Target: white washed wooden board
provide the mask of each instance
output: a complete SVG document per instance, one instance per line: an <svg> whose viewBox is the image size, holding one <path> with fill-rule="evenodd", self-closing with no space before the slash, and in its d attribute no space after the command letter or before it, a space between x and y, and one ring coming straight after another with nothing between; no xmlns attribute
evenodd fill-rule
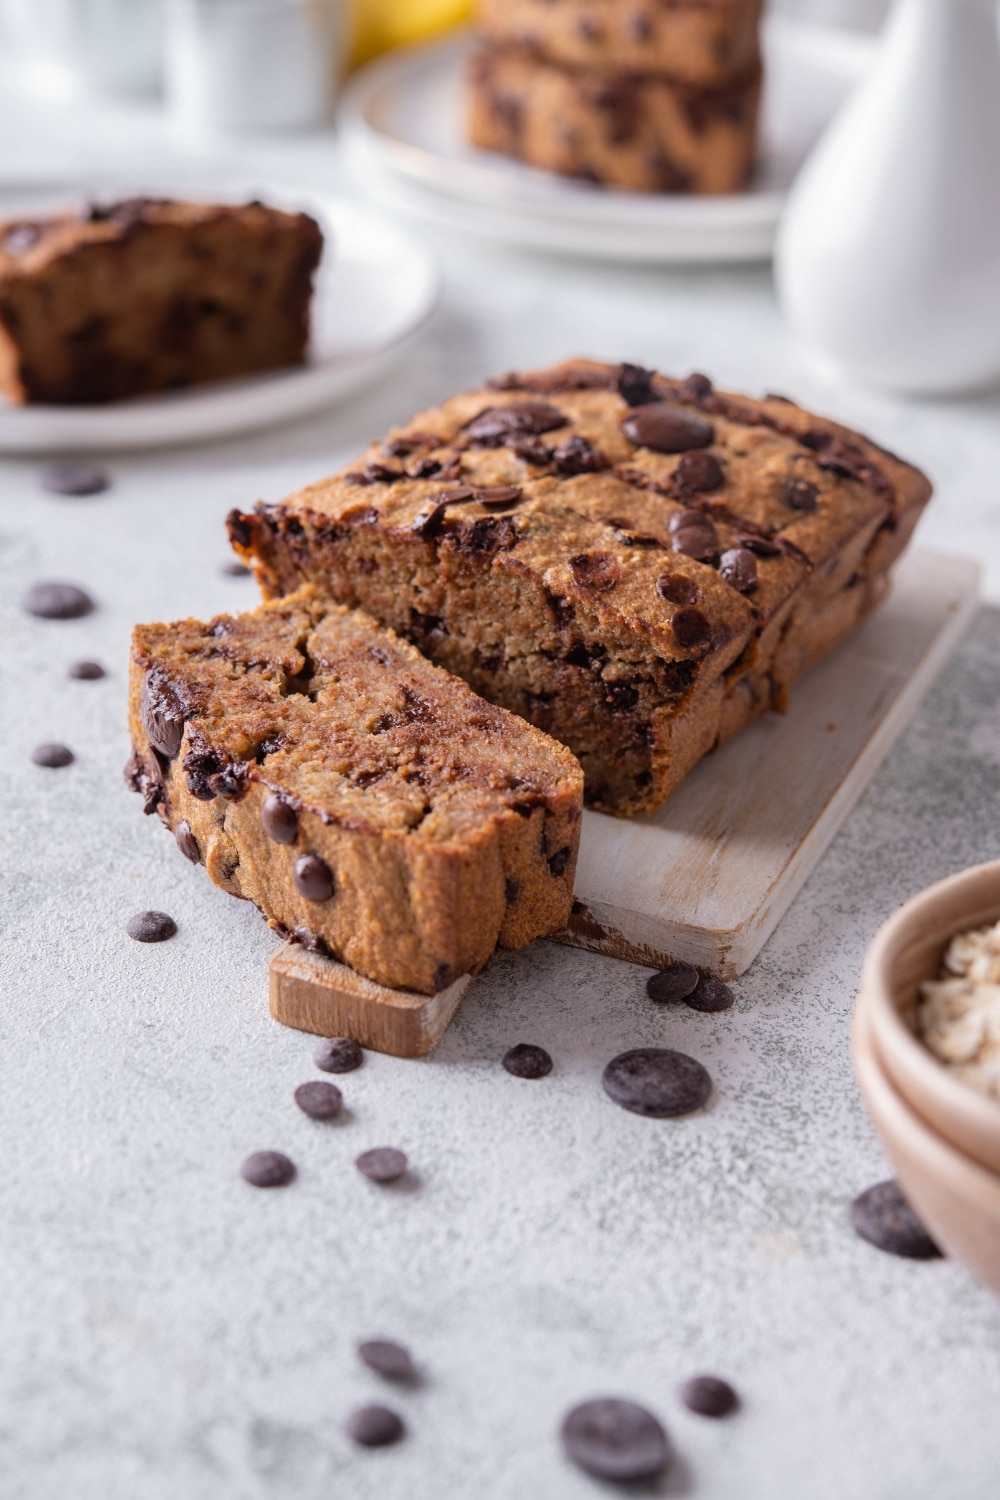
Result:
<svg viewBox="0 0 1000 1500"><path fill-rule="evenodd" d="M911 550L895 568L890 595L874 615L841 646L793 687L787 715L768 714L704 760L658 814L629 821L586 812L575 890L575 914L563 941L655 967L674 959L689 962L726 979L744 972L764 945L949 656L975 608L979 567L972 561Z"/></svg>

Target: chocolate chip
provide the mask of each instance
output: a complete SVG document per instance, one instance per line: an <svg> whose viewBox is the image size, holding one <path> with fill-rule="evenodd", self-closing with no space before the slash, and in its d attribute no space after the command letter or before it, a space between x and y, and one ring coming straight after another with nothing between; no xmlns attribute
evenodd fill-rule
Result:
<svg viewBox="0 0 1000 1500"><path fill-rule="evenodd" d="M435 503L444 505L457 504L473 501L476 497L476 491L469 485L456 484L437 491L431 498Z"/></svg>
<svg viewBox="0 0 1000 1500"><path fill-rule="evenodd" d="M711 561L716 556L718 548L717 534L710 522L705 521L697 525L680 526L673 534L672 543L674 551L690 557L698 561Z"/></svg>
<svg viewBox="0 0 1000 1500"><path fill-rule="evenodd" d="M668 520L668 528L671 534L675 534L679 530L691 527L705 527L713 525L710 518L704 511L692 507L688 507L672 513Z"/></svg>
<svg viewBox="0 0 1000 1500"><path fill-rule="evenodd" d="M664 600L681 605L690 605L698 603L702 597L702 591L692 580L681 574L668 574L660 577L656 585L656 591Z"/></svg>
<svg viewBox="0 0 1000 1500"><path fill-rule="evenodd" d="M566 847L555 852L548 861L550 871L553 876L559 877L564 873L568 865L571 851ZM626 683L616 686L628 686Z"/></svg>
<svg viewBox="0 0 1000 1500"><path fill-rule="evenodd" d="M358 1042L350 1038L332 1038L321 1041L316 1047L314 1053L314 1061L316 1066L323 1071L335 1074L340 1074L354 1071L363 1064L363 1052Z"/></svg>
<svg viewBox="0 0 1000 1500"><path fill-rule="evenodd" d="M184 711L174 688L164 674L154 667L146 675L143 683L140 706L142 724L152 747L169 760L176 758L181 747L185 723Z"/></svg>
<svg viewBox="0 0 1000 1500"><path fill-rule="evenodd" d="M313 903L322 903L331 899L334 893L334 878L327 864L316 854L308 854L299 858L294 866L293 879L296 889L303 898Z"/></svg>
<svg viewBox="0 0 1000 1500"><path fill-rule="evenodd" d="M48 768L60 768L70 765L75 759L73 752L64 745L53 743L46 743L37 746L31 753L31 761L38 766Z"/></svg>
<svg viewBox="0 0 1000 1500"><path fill-rule="evenodd" d="M655 1477L666 1470L672 1458L672 1449L666 1432L654 1415L636 1403L619 1398L605 1397L584 1402L570 1411L564 1419L561 1430L562 1443L567 1457L587 1473L598 1478L616 1481L629 1481Z"/></svg>
<svg viewBox="0 0 1000 1500"><path fill-rule="evenodd" d="M186 859L195 864L199 864L201 860L199 847L195 836L189 824L185 819L178 823L175 833L175 840L180 851Z"/></svg>
<svg viewBox="0 0 1000 1500"><path fill-rule="evenodd" d="M652 999L658 1002L669 1002L683 1000L692 994L700 981L700 974L695 968L684 964L676 964L668 967L650 977L646 985L646 993Z"/></svg>
<svg viewBox="0 0 1000 1500"><path fill-rule="evenodd" d="M943 1253L930 1236L904 1197L897 1182L891 1179L875 1184L856 1197L851 1206L851 1220L857 1234L875 1247L892 1254L908 1258L923 1260L940 1258Z"/></svg>
<svg viewBox="0 0 1000 1500"><path fill-rule="evenodd" d="M521 459L536 466L542 466L548 464L551 460L551 450L539 440L526 435L514 434L509 440L507 446Z"/></svg>
<svg viewBox="0 0 1000 1500"><path fill-rule="evenodd" d="M379 1183L387 1183L397 1180L406 1172L408 1163L406 1155L400 1150L390 1147L378 1147L366 1151L357 1157L355 1164L358 1170L370 1180Z"/></svg>
<svg viewBox="0 0 1000 1500"><path fill-rule="evenodd" d="M655 402L634 409L622 420L621 428L626 437L634 444L664 453L676 453L708 447L714 439L714 428L705 419L678 406L665 402Z"/></svg>
<svg viewBox="0 0 1000 1500"><path fill-rule="evenodd" d="M294 1163L282 1153L270 1149L253 1153L245 1159L240 1168L240 1174L247 1183L259 1188L273 1188L287 1185L296 1177L296 1169Z"/></svg>
<svg viewBox="0 0 1000 1500"><path fill-rule="evenodd" d="M99 662L88 660L79 660L70 665L67 674L71 679L82 680L98 680L106 677L106 671Z"/></svg>
<svg viewBox="0 0 1000 1500"><path fill-rule="evenodd" d="M504 446L512 436L535 436L567 425L568 418L559 410L546 402L528 401L512 403L504 406L486 408L467 424L465 430L471 440L483 446L492 447Z"/></svg>
<svg viewBox="0 0 1000 1500"><path fill-rule="evenodd" d="M550 1054L543 1048L534 1044L522 1043L515 1045L506 1052L502 1060L502 1065L507 1072L516 1077L527 1079L539 1079L546 1076L552 1071L553 1063Z"/></svg>
<svg viewBox="0 0 1000 1500"><path fill-rule="evenodd" d="M720 1012L732 1008L736 998L729 986L719 980L703 976L695 989L684 998L685 1003L694 1010L706 1013Z"/></svg>
<svg viewBox="0 0 1000 1500"><path fill-rule="evenodd" d="M384 483L391 484L407 477L404 470L369 460L360 471L349 472L345 477L345 483L352 487L365 487Z"/></svg>
<svg viewBox="0 0 1000 1500"><path fill-rule="evenodd" d="M670 1118L689 1114L703 1107L711 1093L712 1083L708 1072L698 1061L685 1054L669 1049L646 1047L631 1050L618 1055L606 1066L602 1078L603 1087L612 1100L628 1111L652 1118Z"/></svg>
<svg viewBox="0 0 1000 1500"><path fill-rule="evenodd" d="M140 912L132 916L126 924L127 934L136 941L147 943L155 943L164 941L173 937L177 931L176 923L169 915L162 912L149 910Z"/></svg>
<svg viewBox="0 0 1000 1500"><path fill-rule="evenodd" d="M519 486L513 485L505 486L476 486L475 497L481 505L488 510L503 510L516 504L523 499L523 491Z"/></svg>
<svg viewBox="0 0 1000 1500"><path fill-rule="evenodd" d="M604 592L613 589L619 582L621 575L620 566L612 554L599 551L577 554L569 559L569 566L577 583L583 587L596 592Z"/></svg>
<svg viewBox="0 0 1000 1500"><path fill-rule="evenodd" d="M88 496L104 492L110 487L110 478L105 472L95 466L84 463L61 463L46 468L40 477L43 489L55 494L76 497Z"/></svg>
<svg viewBox="0 0 1000 1500"><path fill-rule="evenodd" d="M405 1346L389 1340L376 1339L362 1342L357 1345L357 1354L362 1363L386 1379L398 1381L410 1381L415 1377L416 1371L410 1352Z"/></svg>
<svg viewBox="0 0 1000 1500"><path fill-rule="evenodd" d="M10 229L3 238L2 247L7 254L17 256L26 253L37 244L41 237L41 231L38 225L24 224Z"/></svg>
<svg viewBox="0 0 1000 1500"><path fill-rule="evenodd" d="M717 458L703 449L684 453L679 460L672 477L676 485L691 492L705 493L714 491L722 487L725 481L724 472Z"/></svg>
<svg viewBox="0 0 1000 1500"><path fill-rule="evenodd" d="M622 363L615 379L615 390L630 407L640 407L654 402L656 398L653 385L654 372L643 367L627 363Z"/></svg>
<svg viewBox="0 0 1000 1500"><path fill-rule="evenodd" d="M294 1100L301 1111L311 1118L318 1120L327 1120L336 1116L341 1111L343 1100L342 1092L336 1085L318 1080L313 1080L300 1085L294 1091Z"/></svg>
<svg viewBox="0 0 1000 1500"><path fill-rule="evenodd" d="M758 574L756 558L751 551L744 547L726 550L719 559L719 571L722 577L735 589L743 594L749 593L757 586Z"/></svg>
<svg viewBox="0 0 1000 1500"><path fill-rule="evenodd" d="M275 793L268 796L264 801L261 812L261 820L265 831L271 840L280 844L293 844L298 836L299 816L293 805L284 798Z"/></svg>
<svg viewBox="0 0 1000 1500"><path fill-rule="evenodd" d="M695 401L700 401L711 395L714 389L712 380L701 372L693 372L682 382L682 390L685 397Z"/></svg>
<svg viewBox="0 0 1000 1500"><path fill-rule="evenodd" d="M552 461L558 473L565 478L581 474L599 472L609 467L608 460L600 449L581 435L575 434L558 445L552 452Z"/></svg>
<svg viewBox="0 0 1000 1500"><path fill-rule="evenodd" d="M79 618L90 614L95 608L94 602L85 591L71 584L55 582L44 582L33 585L21 601L25 611L39 618L64 620Z"/></svg>
<svg viewBox="0 0 1000 1500"><path fill-rule="evenodd" d="M220 569L220 573L224 576L235 578L242 578L251 576L252 570L244 564L236 561L225 563Z"/></svg>
<svg viewBox="0 0 1000 1500"><path fill-rule="evenodd" d="M805 512L811 512L816 509L819 493L818 487L809 481L794 477L789 477L784 482L782 490L782 498L787 506Z"/></svg>
<svg viewBox="0 0 1000 1500"><path fill-rule="evenodd" d="M352 1412L346 1423L346 1431L354 1442L364 1447L381 1447L397 1443L405 1434L405 1426L399 1415L390 1409L380 1405L367 1405Z"/></svg>
<svg viewBox="0 0 1000 1500"><path fill-rule="evenodd" d="M711 1418L723 1418L739 1407L739 1397L731 1385L721 1378L709 1375L701 1375L689 1379L679 1388L679 1396L684 1405L694 1413Z"/></svg>
<svg viewBox="0 0 1000 1500"><path fill-rule="evenodd" d="M710 623L701 611L695 608L684 607L678 610L670 622L674 636L681 646L690 649L696 649L709 645L712 638L712 631Z"/></svg>

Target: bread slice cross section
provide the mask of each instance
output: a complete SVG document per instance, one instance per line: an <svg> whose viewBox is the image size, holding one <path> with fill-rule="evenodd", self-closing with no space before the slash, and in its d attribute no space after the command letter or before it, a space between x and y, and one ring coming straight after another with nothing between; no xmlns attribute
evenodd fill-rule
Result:
<svg viewBox="0 0 1000 1500"><path fill-rule="evenodd" d="M137 626L133 636L130 675L130 725L134 754L126 770L129 783L174 834L181 853L204 866L214 883L257 904L272 928L392 989L438 994L462 975L480 971L498 945L517 948L563 928L568 921L581 822L583 773L572 753L513 714L485 700L362 611L330 605L309 586L247 614Z"/></svg>

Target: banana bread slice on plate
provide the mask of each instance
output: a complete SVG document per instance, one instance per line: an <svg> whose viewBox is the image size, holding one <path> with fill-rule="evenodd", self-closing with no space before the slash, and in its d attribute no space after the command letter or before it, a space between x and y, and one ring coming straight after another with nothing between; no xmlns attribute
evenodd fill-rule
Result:
<svg viewBox="0 0 1000 1500"><path fill-rule="evenodd" d="M79 211L0 223L0 389L12 403L103 403L137 395L254 374L302 363L308 347L313 276L323 250L323 233L309 214L284 212L256 201L236 206L133 197L115 202L85 204Z"/></svg>
<svg viewBox="0 0 1000 1500"><path fill-rule="evenodd" d="M581 823L582 771L569 751L515 716L487 702L365 614L323 603L308 586L293 596L244 615L138 626L134 632L130 678L130 726L134 750L126 778L175 835L180 850L228 892L254 901L273 927L388 987L435 994L484 965L498 945L517 948L567 925Z"/></svg>
<svg viewBox="0 0 1000 1500"><path fill-rule="evenodd" d="M677 380L638 367L577 361L532 374L513 375L417 416L342 472L278 504L230 514L230 537L271 598L313 581L326 597L368 610L491 700L515 711L571 748L584 766L589 805L621 816L656 810L700 758L765 710L785 707L790 683L851 631L877 603L931 491L922 473L861 436L775 395L758 400L717 391L704 374Z"/></svg>
<svg viewBox="0 0 1000 1500"><path fill-rule="evenodd" d="M627 5L620 0L477 0L474 14L477 32L495 46L520 46L549 61L570 67L613 68L633 74L658 74L671 79L710 88L760 68L759 29L762 0L628 0Z"/></svg>

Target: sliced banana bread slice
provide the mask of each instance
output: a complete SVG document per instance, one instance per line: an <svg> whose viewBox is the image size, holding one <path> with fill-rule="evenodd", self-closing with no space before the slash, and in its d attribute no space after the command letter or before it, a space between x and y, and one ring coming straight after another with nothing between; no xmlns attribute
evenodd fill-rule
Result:
<svg viewBox="0 0 1000 1500"><path fill-rule="evenodd" d="M568 920L581 821L583 774L571 752L509 712L483 701L470 688L361 612L323 604L310 587L245 615L137 626L133 636L129 721L135 752L127 779L171 830L186 857L204 864L214 883L257 904L271 925L387 986L437 993L462 974L480 970L498 945L516 948L562 928Z"/></svg>

